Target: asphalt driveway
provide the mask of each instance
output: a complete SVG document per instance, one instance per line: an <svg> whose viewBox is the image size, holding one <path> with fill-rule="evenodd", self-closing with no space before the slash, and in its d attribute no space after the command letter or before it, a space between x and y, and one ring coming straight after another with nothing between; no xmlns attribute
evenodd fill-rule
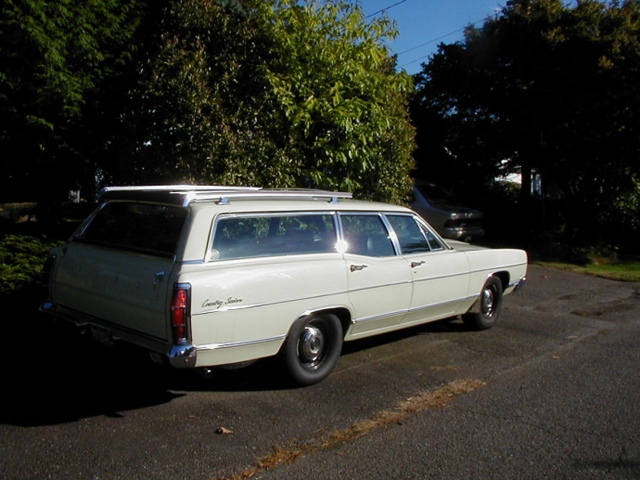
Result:
<svg viewBox="0 0 640 480"><path fill-rule="evenodd" d="M0 478L14 479L225 478L303 479L364 478L446 478L581 479L640 478L640 285L605 280L532 266L527 287L506 299L501 319L493 329L483 332L468 332L460 322L432 324L345 345L337 370L322 384L302 389L289 389L279 377L273 360L261 362L241 371L220 371L211 379L160 369L129 349L104 350L80 339L73 329L55 325L35 313L26 316L9 342L1 369L3 406L0 412Z"/></svg>

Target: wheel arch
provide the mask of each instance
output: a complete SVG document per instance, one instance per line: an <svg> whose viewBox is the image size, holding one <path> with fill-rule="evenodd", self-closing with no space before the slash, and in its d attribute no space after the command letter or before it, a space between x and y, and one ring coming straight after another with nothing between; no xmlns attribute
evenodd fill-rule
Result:
<svg viewBox="0 0 640 480"><path fill-rule="evenodd" d="M492 276L497 277L500 281L501 282L503 291L505 291L509 285L510 281L510 275L508 271L498 271L489 276Z"/></svg>
<svg viewBox="0 0 640 480"><path fill-rule="evenodd" d="M500 282L504 293L509 284L510 279L510 275L508 271L499 271L491 274L487 276L485 281L492 277L496 277ZM479 294L478 297L471 307L468 309L467 313L480 313L481 297ZM484 289L484 283L483 286Z"/></svg>
<svg viewBox="0 0 640 480"><path fill-rule="evenodd" d="M311 315L333 314L339 319L342 329L343 339L346 334L350 326L352 317L351 313L347 307L341 306L336 306L332 307L326 307L310 310L308 310L301 314L298 318L300 318Z"/></svg>

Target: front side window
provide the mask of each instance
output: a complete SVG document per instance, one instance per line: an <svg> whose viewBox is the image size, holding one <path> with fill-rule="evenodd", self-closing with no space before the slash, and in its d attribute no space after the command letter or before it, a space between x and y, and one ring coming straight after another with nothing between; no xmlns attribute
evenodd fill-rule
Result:
<svg viewBox="0 0 640 480"><path fill-rule="evenodd" d="M420 229L424 234L429 244L432 251L444 250L445 248L442 242L438 239L434 233L420 223Z"/></svg>
<svg viewBox="0 0 640 480"><path fill-rule="evenodd" d="M292 215L252 215L236 217L224 217L218 220L215 230L210 257L213 260L235 259L268 256L305 254L310 253L326 253L335 252L336 238L335 230L332 216L328 214L297 214Z"/></svg>
<svg viewBox="0 0 640 480"><path fill-rule="evenodd" d="M431 251L430 243L425 236L423 231L413 217L408 215L385 215L395 232L399 242L401 250L404 255L408 254Z"/></svg>
<svg viewBox="0 0 640 480"><path fill-rule="evenodd" d="M352 214L341 214L340 217L342 225L344 238L347 244L346 249L346 253L376 257L395 256L395 251L387 230L380 216L376 215Z"/></svg>
<svg viewBox="0 0 640 480"><path fill-rule="evenodd" d="M183 207L129 202L111 202L103 205L75 239L77 241L95 244L115 249L128 250L155 256L170 257L174 255L187 214L187 210Z"/></svg>

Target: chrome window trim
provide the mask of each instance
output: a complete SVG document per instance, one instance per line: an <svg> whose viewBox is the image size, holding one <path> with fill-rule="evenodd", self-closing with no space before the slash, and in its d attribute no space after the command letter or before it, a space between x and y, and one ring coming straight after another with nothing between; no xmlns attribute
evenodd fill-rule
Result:
<svg viewBox="0 0 640 480"><path fill-rule="evenodd" d="M389 237L391 240L395 251L397 256L401 256L403 255L399 239L395 230L386 215L391 215L391 213L382 212L381 215L382 220L386 228L389 233Z"/></svg>
<svg viewBox="0 0 640 480"><path fill-rule="evenodd" d="M446 243L443 239L427 222L417 215L412 214L413 218L417 222L419 226L421 226L433 234L436 240L442 248L437 250L431 250L431 252L437 252L442 251L453 250L453 248Z"/></svg>
<svg viewBox="0 0 640 480"><path fill-rule="evenodd" d="M396 212L386 212L382 215L384 215L389 229L393 232L393 236L395 239L397 251L400 253L398 254L403 256L418 255L422 255L442 251L442 249L435 250L431 249L428 239L424 236L424 232L422 231L421 226L428 227L424 222L420 222L418 217L414 214L410 213ZM406 253L408 254L403 253L401 248L400 241L392 226L390 221L385 216L398 216L409 217L413 219L424 238L429 248L429 250L422 251L418 252ZM434 233L432 229L427 228L430 232ZM436 234L436 239L439 240L439 238Z"/></svg>
<svg viewBox="0 0 640 480"><path fill-rule="evenodd" d="M340 225L339 232L340 233L339 240L346 242L341 216L348 216L352 215L361 216L377 216L381 221L394 250L395 254L381 257L377 257L365 255L353 254L354 255L364 256L370 258L388 258L401 256L395 232L390 226L382 211L363 211L341 210L336 212L336 216Z"/></svg>

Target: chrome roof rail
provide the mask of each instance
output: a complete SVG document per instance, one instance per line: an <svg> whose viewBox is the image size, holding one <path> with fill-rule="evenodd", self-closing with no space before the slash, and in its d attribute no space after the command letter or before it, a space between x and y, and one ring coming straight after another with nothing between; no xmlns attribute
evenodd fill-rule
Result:
<svg viewBox="0 0 640 480"><path fill-rule="evenodd" d="M326 199L331 203L336 203L340 199L349 199L353 197L352 193L346 192L337 192L314 189L265 189L257 187L234 187L213 185L209 186L177 185L163 185L159 186L104 187L97 199L104 201L110 199L148 201L158 201L186 206L191 203L196 202L213 201L219 204L230 204L233 199L242 200L258 199L271 200L304 199Z"/></svg>

